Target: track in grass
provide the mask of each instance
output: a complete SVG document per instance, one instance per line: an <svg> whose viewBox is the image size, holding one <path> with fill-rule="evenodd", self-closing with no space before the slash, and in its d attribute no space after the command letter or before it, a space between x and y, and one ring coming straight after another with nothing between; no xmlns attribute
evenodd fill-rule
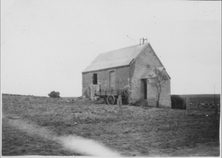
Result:
<svg viewBox="0 0 222 158"><path fill-rule="evenodd" d="M65 136L57 136L52 132L46 128L36 125L27 121L22 120L20 117L15 116L11 117L10 116L7 118L5 118L10 126L14 127L19 130L25 132L29 135L33 136L37 136L41 138L44 138L45 140L54 141L60 144L64 149L74 153L78 153L82 155L91 156L120 156L119 154L106 147L102 144L93 140L87 139L77 136L73 135Z"/></svg>

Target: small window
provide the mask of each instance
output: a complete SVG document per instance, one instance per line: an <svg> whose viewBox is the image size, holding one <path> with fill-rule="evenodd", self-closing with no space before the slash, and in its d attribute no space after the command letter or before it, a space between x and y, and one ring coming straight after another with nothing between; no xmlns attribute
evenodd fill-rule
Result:
<svg viewBox="0 0 222 158"><path fill-rule="evenodd" d="M95 72L93 75L93 84L97 84L97 74Z"/></svg>

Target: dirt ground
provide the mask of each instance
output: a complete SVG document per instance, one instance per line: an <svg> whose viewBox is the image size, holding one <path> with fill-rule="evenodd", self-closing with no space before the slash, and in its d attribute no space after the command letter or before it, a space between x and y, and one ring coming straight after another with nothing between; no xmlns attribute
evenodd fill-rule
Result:
<svg viewBox="0 0 222 158"><path fill-rule="evenodd" d="M68 155L85 155L79 152L67 150L56 141L52 139L50 139L52 135L58 137L62 137L72 135L80 136L87 139L94 140L103 144L107 147L118 153L122 156L208 156L220 156L219 143L219 115L216 117L213 115L214 111L208 109L204 111L192 111L191 115L187 115L185 110L168 109L160 108L145 108L123 105L123 115L118 115L118 109L116 105L112 106L104 104L93 104L87 100L79 100L70 102L62 99L55 99L44 97L27 96L13 95L3 95L2 106L3 115L2 122L2 155L8 156L15 155ZM34 126L36 130L30 134L29 127L21 123L26 121L26 124Z"/></svg>

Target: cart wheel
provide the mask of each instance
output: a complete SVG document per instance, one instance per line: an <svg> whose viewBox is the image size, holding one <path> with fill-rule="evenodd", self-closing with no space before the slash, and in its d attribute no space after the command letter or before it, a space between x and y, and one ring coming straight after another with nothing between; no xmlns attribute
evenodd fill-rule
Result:
<svg viewBox="0 0 222 158"><path fill-rule="evenodd" d="M114 105L115 103L115 97L113 95L109 95L108 97L107 95L107 101L108 105Z"/></svg>

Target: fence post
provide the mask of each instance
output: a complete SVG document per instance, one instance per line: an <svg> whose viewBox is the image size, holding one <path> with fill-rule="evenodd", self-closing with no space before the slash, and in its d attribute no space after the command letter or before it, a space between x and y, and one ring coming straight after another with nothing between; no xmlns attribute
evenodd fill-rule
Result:
<svg viewBox="0 0 222 158"><path fill-rule="evenodd" d="M91 100L94 100L94 88L92 83L90 87L90 91L91 97L90 95Z"/></svg>
<svg viewBox="0 0 222 158"><path fill-rule="evenodd" d="M190 113L190 102L189 98L186 98L186 110L188 116Z"/></svg>
<svg viewBox="0 0 222 158"><path fill-rule="evenodd" d="M117 103L118 107L118 116L119 114L122 115L122 99L121 95L118 95Z"/></svg>
<svg viewBox="0 0 222 158"><path fill-rule="evenodd" d="M215 116L217 116L218 112L218 107L216 102L214 102L215 108Z"/></svg>

